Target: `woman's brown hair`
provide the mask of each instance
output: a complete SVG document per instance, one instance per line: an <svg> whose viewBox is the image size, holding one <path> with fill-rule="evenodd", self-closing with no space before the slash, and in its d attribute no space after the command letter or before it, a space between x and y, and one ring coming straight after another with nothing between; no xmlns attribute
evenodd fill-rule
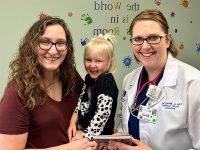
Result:
<svg viewBox="0 0 200 150"><path fill-rule="evenodd" d="M26 99L26 106L33 109L35 105L44 102L45 93L45 89L40 85L43 75L42 69L38 61L37 56L35 52L36 47L37 47L39 42L39 38L43 35L47 26L58 25L62 26L65 32L68 48L68 52L65 59L59 67L59 78L65 88L65 94L73 91L75 86L75 73L76 73L74 57L74 49L71 34L65 22L61 19L57 17L52 17L48 16L41 19L34 23L21 41L19 47L19 51L16 56L14 60L10 64L10 68L11 70L9 83L15 81L17 85L17 88L19 95Z"/></svg>

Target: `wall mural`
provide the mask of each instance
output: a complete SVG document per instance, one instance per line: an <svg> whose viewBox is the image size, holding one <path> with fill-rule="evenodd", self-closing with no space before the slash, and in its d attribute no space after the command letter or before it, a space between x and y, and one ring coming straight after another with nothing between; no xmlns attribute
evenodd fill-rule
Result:
<svg viewBox="0 0 200 150"><path fill-rule="evenodd" d="M95 14L100 14L105 11L110 12L108 11L113 11L117 12L115 16L114 15L110 17L105 17L107 23L116 25L119 24L130 24L130 22L132 18L128 15L120 16L121 12L125 11L129 13L132 12L135 14L140 11L140 5L143 3L136 0L130 3L126 2L121 2L117 1L113 2L109 1L105 1L101 0L99 1L95 0L97 1L93 1L89 2L92 3ZM94 14L90 14L86 12L85 11L82 15L81 13L80 19L81 23L86 27L84 28L91 28L91 33L87 33L89 36L92 32L92 36L96 36L100 34L104 34L108 32L110 32L116 36L120 36L121 33L120 33L122 29L118 26L114 26L113 28L104 28L106 27L98 28L92 28L89 26L92 24L97 24L99 23L94 21L97 20L97 19ZM122 61L123 67L124 69L129 68L133 65L133 60L132 56L127 55L125 52ZM185 9L189 9L189 0L181 0L180 3L180 7L184 7ZM80 38L80 44L83 48L89 41L89 37L83 37L85 38ZM130 36L128 32L128 27L126 30L126 35L122 35L122 40L129 40ZM178 45L176 46L182 51L185 47L184 41L180 41ZM154 0L154 4L158 7L157 9L162 6L162 1L160 0ZM171 18L176 19L176 15L178 15L173 9L170 14ZM66 13L68 17L78 17L73 15L77 12L72 12L70 11ZM195 50L198 56L200 53L200 45L196 43L196 50ZM44 18L47 14L43 12L40 12L39 17L40 18ZM174 32L176 34L182 31L178 31L180 30L176 28L175 27ZM88 12L92 12L92 10L88 10ZM192 23L192 21L189 22Z"/></svg>

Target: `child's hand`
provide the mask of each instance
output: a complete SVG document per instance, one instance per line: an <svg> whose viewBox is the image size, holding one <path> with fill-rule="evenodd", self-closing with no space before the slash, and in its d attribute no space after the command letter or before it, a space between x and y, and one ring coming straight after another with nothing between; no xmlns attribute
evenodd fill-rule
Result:
<svg viewBox="0 0 200 150"><path fill-rule="evenodd" d="M73 136L72 141L78 140L83 138L83 132L81 130L77 130L79 131L76 131L76 133L74 137Z"/></svg>
<svg viewBox="0 0 200 150"><path fill-rule="evenodd" d="M70 125L67 131L69 140L71 142L73 137L77 136L76 135L76 124L70 123Z"/></svg>

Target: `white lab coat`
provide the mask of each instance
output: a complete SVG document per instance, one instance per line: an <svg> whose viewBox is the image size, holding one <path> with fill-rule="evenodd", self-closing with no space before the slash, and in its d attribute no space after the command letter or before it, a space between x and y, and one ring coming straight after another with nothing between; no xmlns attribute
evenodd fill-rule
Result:
<svg viewBox="0 0 200 150"><path fill-rule="evenodd" d="M162 90L157 101L149 100L146 106L152 107L158 109L158 116L156 124L140 121L139 125L140 133L140 139L155 150L179 150L196 149L200 149L200 71L191 66L180 61L176 59L169 53L163 76L158 85ZM133 103L136 92L139 77L142 67L141 67L126 75L123 84L124 94L122 98L122 127L123 131L128 133L128 122L130 114L128 109Z"/></svg>

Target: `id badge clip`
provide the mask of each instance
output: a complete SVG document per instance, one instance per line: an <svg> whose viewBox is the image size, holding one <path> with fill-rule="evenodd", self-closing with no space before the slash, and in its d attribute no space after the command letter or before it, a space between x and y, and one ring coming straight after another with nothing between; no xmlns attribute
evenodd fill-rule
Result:
<svg viewBox="0 0 200 150"><path fill-rule="evenodd" d="M161 88L158 87L154 85L150 85L146 94L146 96L150 98L152 100L156 101L158 98L161 92Z"/></svg>

